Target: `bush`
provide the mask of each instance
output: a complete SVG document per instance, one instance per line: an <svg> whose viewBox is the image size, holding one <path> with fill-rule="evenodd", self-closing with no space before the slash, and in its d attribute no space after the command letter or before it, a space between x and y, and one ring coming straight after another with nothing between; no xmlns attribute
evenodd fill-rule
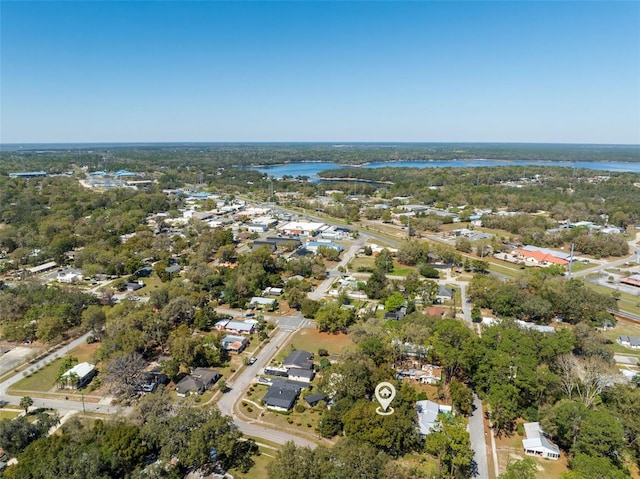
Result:
<svg viewBox="0 0 640 479"><path fill-rule="evenodd" d="M524 424L522 423L518 423L516 427L517 434L520 436L524 436L525 433L524 428Z"/></svg>
<svg viewBox="0 0 640 479"><path fill-rule="evenodd" d="M299 413L303 413L306 409L304 405L300 404L299 404L295 406L295 412Z"/></svg>
<svg viewBox="0 0 640 479"><path fill-rule="evenodd" d="M328 350L324 348L319 348L318 350L318 354L320 357L324 357L329 356Z"/></svg>

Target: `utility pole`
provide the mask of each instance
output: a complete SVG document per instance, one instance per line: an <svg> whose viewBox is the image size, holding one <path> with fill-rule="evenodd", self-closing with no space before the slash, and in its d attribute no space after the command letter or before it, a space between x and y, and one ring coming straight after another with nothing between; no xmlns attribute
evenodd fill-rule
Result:
<svg viewBox="0 0 640 479"><path fill-rule="evenodd" d="M569 265L569 270L568 275L569 279L571 279L572 273L573 258L574 252L574 243L572 243L571 248L570 258Z"/></svg>

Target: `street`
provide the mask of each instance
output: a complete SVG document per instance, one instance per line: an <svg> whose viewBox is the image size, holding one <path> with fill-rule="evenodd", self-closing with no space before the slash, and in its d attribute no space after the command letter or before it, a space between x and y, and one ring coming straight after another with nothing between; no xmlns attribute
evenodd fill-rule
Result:
<svg viewBox="0 0 640 479"><path fill-rule="evenodd" d="M292 441L301 446L316 448L315 442L281 431L263 426L257 421L245 421L235 413L234 406L240 399L253 380L277 352L278 348L284 345L294 331L281 328L264 347L257 357L257 361L252 365L246 366L241 373L235 376L231 383L227 383L230 390L222 395L217 403L218 407L223 414L231 416L241 432L250 436L256 437L280 444Z"/></svg>

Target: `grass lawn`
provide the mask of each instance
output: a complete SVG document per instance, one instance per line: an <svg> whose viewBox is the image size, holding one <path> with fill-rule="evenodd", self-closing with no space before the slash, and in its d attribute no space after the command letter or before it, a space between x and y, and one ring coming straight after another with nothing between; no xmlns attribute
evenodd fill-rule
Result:
<svg viewBox="0 0 640 479"><path fill-rule="evenodd" d="M284 353L283 358L291 352L291 345L295 349L304 350L313 353L317 356L318 348L324 348L331 354L339 354L344 347L349 346L353 344L348 335L340 333L334 334L324 332L320 332L314 329L305 328L298 331L291 339L288 346L280 353Z"/></svg>
<svg viewBox="0 0 640 479"><path fill-rule="evenodd" d="M619 293L620 297L618 303L618 307L620 311L626 311L640 316L640 296L634 295L624 292L616 291L610 288L588 282L584 282L588 287L603 294L610 295L615 292Z"/></svg>
<svg viewBox="0 0 640 479"><path fill-rule="evenodd" d="M369 268L373 269L375 260L373 256L358 256L350 261L350 270L357 273L359 268Z"/></svg>
<svg viewBox="0 0 640 479"><path fill-rule="evenodd" d="M508 263L490 258L487 261L489 265L489 271L496 273L512 278L519 276L524 270L522 270L518 267L511 267Z"/></svg>
<svg viewBox="0 0 640 479"><path fill-rule="evenodd" d="M150 296L151 292L155 289L157 289L163 284L156 274L154 272L151 276L140 279L145 283L145 287L135 292L136 295L142 297Z"/></svg>
<svg viewBox="0 0 640 479"><path fill-rule="evenodd" d="M401 265L394 260L394 267L393 271L389 274L393 276L407 276L410 272L415 271L415 268L407 267L403 265Z"/></svg>
<svg viewBox="0 0 640 479"><path fill-rule="evenodd" d="M297 401L293 409L288 413L282 413L255 406L247 402L243 402L241 409L243 414L249 418L254 419L258 419L270 423L280 429L288 429L295 432L296 430L306 433L317 435L318 424L321 416L321 411L315 408L309 408L303 398L307 393L303 391ZM249 389L243 399L260 404L267 391L268 386L263 384L254 384ZM296 412L295 407L301 404L304 408L304 412Z"/></svg>
<svg viewBox="0 0 640 479"><path fill-rule="evenodd" d="M267 467L274 459L277 453L277 451L270 448L263 447L259 447L259 455L253 457L254 463L252 467L247 473L243 473L235 469L229 471L234 478L247 479L262 479L267 477ZM256 442L261 442L259 438Z"/></svg>
<svg viewBox="0 0 640 479"><path fill-rule="evenodd" d="M12 419L18 416L23 411L19 410L0 410L0 420L5 419Z"/></svg>
<svg viewBox="0 0 640 479"><path fill-rule="evenodd" d="M32 371L31 368L24 371L25 377L9 388L9 391L18 390L25 391L48 392L55 386L55 381L60 368L63 363L62 359L58 358L38 371L28 375Z"/></svg>
<svg viewBox="0 0 640 479"><path fill-rule="evenodd" d="M615 344L609 345L614 352L615 353L619 353L636 356L640 358L640 350L634 350L618 344L616 339L621 335L640 336L640 324L624 320L618 320L615 328L605 331L601 333L604 337L610 340Z"/></svg>
<svg viewBox="0 0 640 479"><path fill-rule="evenodd" d="M63 362L63 358L58 358L37 371L33 371L33 368L28 368L23 372L24 378L9 388L9 390L18 390L42 392L49 392L55 385L56 377ZM92 361L95 352L99 346L99 343L88 344L84 343L69 352L66 356L73 356L77 358L79 362ZM66 394L73 395L77 391L65 391Z"/></svg>

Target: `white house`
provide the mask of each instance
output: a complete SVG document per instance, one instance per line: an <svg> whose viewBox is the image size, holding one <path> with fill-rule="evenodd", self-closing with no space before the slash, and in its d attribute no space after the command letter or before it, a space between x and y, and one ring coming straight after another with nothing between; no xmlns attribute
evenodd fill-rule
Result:
<svg viewBox="0 0 640 479"><path fill-rule="evenodd" d="M277 305L277 301L275 298L253 297L250 302L248 306L252 308L264 309L263 308L275 309Z"/></svg>
<svg viewBox="0 0 640 479"><path fill-rule="evenodd" d="M628 347L632 349L640 349L640 337L626 335L622 335L621 337L620 335L617 341L620 345Z"/></svg>
<svg viewBox="0 0 640 479"><path fill-rule="evenodd" d="M82 273L75 270L67 269L62 271L57 274L57 282L60 283L68 283L66 284L75 283L81 281L83 277Z"/></svg>
<svg viewBox="0 0 640 479"><path fill-rule="evenodd" d="M525 423L524 426L526 438L522 440L524 450L525 454L535 456L557 460L560 456L560 452L558 446L554 445L545 437L545 433L542 431L538 422L533 422L531 423Z"/></svg>
<svg viewBox="0 0 640 479"><path fill-rule="evenodd" d="M94 365L86 362L82 362L74 366L63 374L60 378L59 384L62 389L78 389L86 386L97 373Z"/></svg>

